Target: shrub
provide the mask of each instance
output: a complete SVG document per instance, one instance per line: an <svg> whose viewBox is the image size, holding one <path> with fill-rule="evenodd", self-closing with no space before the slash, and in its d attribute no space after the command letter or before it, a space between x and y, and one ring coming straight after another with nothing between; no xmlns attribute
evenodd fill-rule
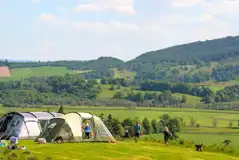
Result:
<svg viewBox="0 0 239 160"><path fill-rule="evenodd" d="M190 126L193 127L196 125L196 119L193 117L191 117L189 123Z"/></svg>
<svg viewBox="0 0 239 160"><path fill-rule="evenodd" d="M184 140L181 139L177 142L181 145L184 145Z"/></svg>
<svg viewBox="0 0 239 160"><path fill-rule="evenodd" d="M8 159L11 160L19 158L18 157L16 153L11 153L8 155Z"/></svg>
<svg viewBox="0 0 239 160"><path fill-rule="evenodd" d="M215 129L217 127L217 123L218 123L217 119L213 119L212 124L212 125Z"/></svg>
<svg viewBox="0 0 239 160"><path fill-rule="evenodd" d="M145 132L143 133L147 134L150 134L151 132L151 126L150 121L146 118L144 118L142 122L143 127Z"/></svg>
<svg viewBox="0 0 239 160"><path fill-rule="evenodd" d="M226 145L224 146L228 146L231 142L231 140L224 140L224 142L222 142Z"/></svg>
<svg viewBox="0 0 239 160"><path fill-rule="evenodd" d="M156 120L154 119L153 118L151 122L153 133L158 133L159 127Z"/></svg>
<svg viewBox="0 0 239 160"><path fill-rule="evenodd" d="M230 120L228 126L230 128L232 128L233 124L232 120L231 122Z"/></svg>
<svg viewBox="0 0 239 160"><path fill-rule="evenodd" d="M197 123L196 126L198 128L200 128L200 124Z"/></svg>

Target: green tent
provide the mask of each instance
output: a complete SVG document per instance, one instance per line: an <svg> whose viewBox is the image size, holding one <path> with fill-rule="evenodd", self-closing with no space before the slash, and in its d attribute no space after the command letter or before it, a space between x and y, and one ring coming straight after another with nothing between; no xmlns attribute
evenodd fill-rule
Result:
<svg viewBox="0 0 239 160"><path fill-rule="evenodd" d="M60 139L64 141L62 142L77 142L92 141L107 142L111 141L115 141L115 140L105 125L99 117L92 115L88 113L69 113L60 118L54 118L49 121L48 125L46 125L42 132L39 136L35 141L36 141L40 138L45 138L47 142L54 142L58 140L56 139ZM90 139L85 139L83 128L84 122L84 121L87 120L91 128L92 133Z"/></svg>

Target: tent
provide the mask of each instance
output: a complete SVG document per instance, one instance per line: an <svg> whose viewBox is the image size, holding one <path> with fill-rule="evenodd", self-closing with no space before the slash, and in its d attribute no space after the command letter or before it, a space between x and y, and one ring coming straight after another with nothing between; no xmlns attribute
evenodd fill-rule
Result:
<svg viewBox="0 0 239 160"><path fill-rule="evenodd" d="M0 138L3 139L7 139L11 136L18 136L20 140L21 139L33 139L37 137L41 132L44 127L48 123L50 119L63 116L63 114L52 112L10 112L3 116L0 120Z"/></svg>
<svg viewBox="0 0 239 160"><path fill-rule="evenodd" d="M87 113L69 113L67 114L60 118L54 118L50 120L48 124L43 130L43 131L38 137L38 138L34 140L37 141L39 137L40 138L45 138L47 142L53 142L57 141L60 137L63 142L79 142L90 141L97 142L95 141L102 142L115 141L115 140L112 135L107 128L100 118L91 114ZM91 127L92 133L90 139L88 139L84 138L84 132L82 128L85 120L87 120Z"/></svg>

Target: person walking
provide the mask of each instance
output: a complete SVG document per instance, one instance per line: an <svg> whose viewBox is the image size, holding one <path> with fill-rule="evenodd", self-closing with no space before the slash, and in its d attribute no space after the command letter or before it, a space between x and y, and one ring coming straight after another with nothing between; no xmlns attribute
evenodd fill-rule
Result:
<svg viewBox="0 0 239 160"><path fill-rule="evenodd" d="M140 136L140 132L141 128L139 123L137 120L135 127L135 142L138 142Z"/></svg>
<svg viewBox="0 0 239 160"><path fill-rule="evenodd" d="M170 136L172 136L171 132L169 131L168 127L165 127L164 130L163 135L164 133L164 140L165 146L168 146L168 140Z"/></svg>

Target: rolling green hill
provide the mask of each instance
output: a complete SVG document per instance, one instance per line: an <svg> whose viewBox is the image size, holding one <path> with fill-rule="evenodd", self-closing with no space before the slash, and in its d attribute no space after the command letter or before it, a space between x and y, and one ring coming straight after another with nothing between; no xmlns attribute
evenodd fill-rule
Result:
<svg viewBox="0 0 239 160"><path fill-rule="evenodd" d="M7 60L5 61L0 61L0 66L8 66L10 69L15 68L26 68L33 67L48 66L52 66L57 67L55 66L62 67L67 67L67 69L74 70L99 70L113 68L119 67L120 65L124 64L124 61L121 60L116 58L110 57L100 57L97 59L95 59L87 61L81 61L77 60L73 61L68 61L62 60L64 61L59 61L35 62L8 62Z"/></svg>
<svg viewBox="0 0 239 160"><path fill-rule="evenodd" d="M224 104L228 102L237 101L239 98L236 93L239 76L239 64L235 63L239 55L238 48L239 40L239 36L235 37L229 37L174 46L168 48L150 52L141 55L132 60L125 62L119 59L111 57L101 57L97 59L88 61L69 61L35 62L16 62L0 61L0 66L9 66L12 76L7 78L1 77L0 82L12 80L22 80L19 85L14 82L6 85L2 83L2 89L7 92L0 92L4 96L1 100L9 103L12 101L11 97L25 93L26 95L33 94L32 99L27 98L27 104L52 104L57 103L76 104L81 105L86 103L76 99L82 95L71 86L76 86L76 79L82 82L81 78L89 81L86 88L93 88L88 92L92 93L97 89L97 99L91 98L90 100L98 102L90 103L92 105L99 105L98 100L115 98L114 105L119 105L119 102L125 100L139 104L144 105L151 102L155 105L163 107L168 106L181 107L181 104L186 104L195 107L195 105L220 103ZM53 84L48 84L49 80L45 82L41 82L41 77L48 77L50 76L62 76L61 78L57 77L52 77L49 79L56 79ZM160 82L170 82L171 87L166 84L158 84L152 88L150 82L155 81ZM141 83L147 81L148 85L144 91L141 87ZM56 99L51 93L58 94L60 90L62 95ZM67 73L76 75L70 78L64 75ZM24 78L30 78L37 77L30 80L23 81ZM226 87L235 85L229 89ZM228 108L234 108L228 104ZM63 78L65 83L61 82ZM167 89L172 92L166 92ZM61 100L64 95L65 99ZM26 99L25 102L20 102L26 104ZM123 106L130 104L123 104ZM85 98L86 95L81 97ZM88 87L93 85L94 87ZM73 97L68 95L74 95Z"/></svg>
<svg viewBox="0 0 239 160"><path fill-rule="evenodd" d="M239 54L239 47L238 49L239 41L239 36L235 36L237 37L227 37L218 39L203 41L196 42L185 44L174 46L159 50L148 52L143 54L132 60L126 63L137 63L167 61L187 61L192 60L199 59L207 61L218 61L223 60L226 58L233 57L237 57Z"/></svg>
<svg viewBox="0 0 239 160"><path fill-rule="evenodd" d="M70 70L92 70L98 72L106 72L110 70L115 71L113 77L121 77L138 82L142 80L149 79L159 80L178 81L189 83L195 83L211 81L215 81L219 82L235 80L239 79L239 65L237 61L239 54L239 35L234 37L226 37L218 39L204 41L200 41L191 43L178 45L158 50L145 53L132 60L125 62L119 59L111 57L101 57L95 60L83 61L69 61L35 62L16 62L0 61L0 66L7 66L11 69L16 68L27 68L44 66L55 67L65 67ZM97 79L101 79L106 74L96 74Z"/></svg>

